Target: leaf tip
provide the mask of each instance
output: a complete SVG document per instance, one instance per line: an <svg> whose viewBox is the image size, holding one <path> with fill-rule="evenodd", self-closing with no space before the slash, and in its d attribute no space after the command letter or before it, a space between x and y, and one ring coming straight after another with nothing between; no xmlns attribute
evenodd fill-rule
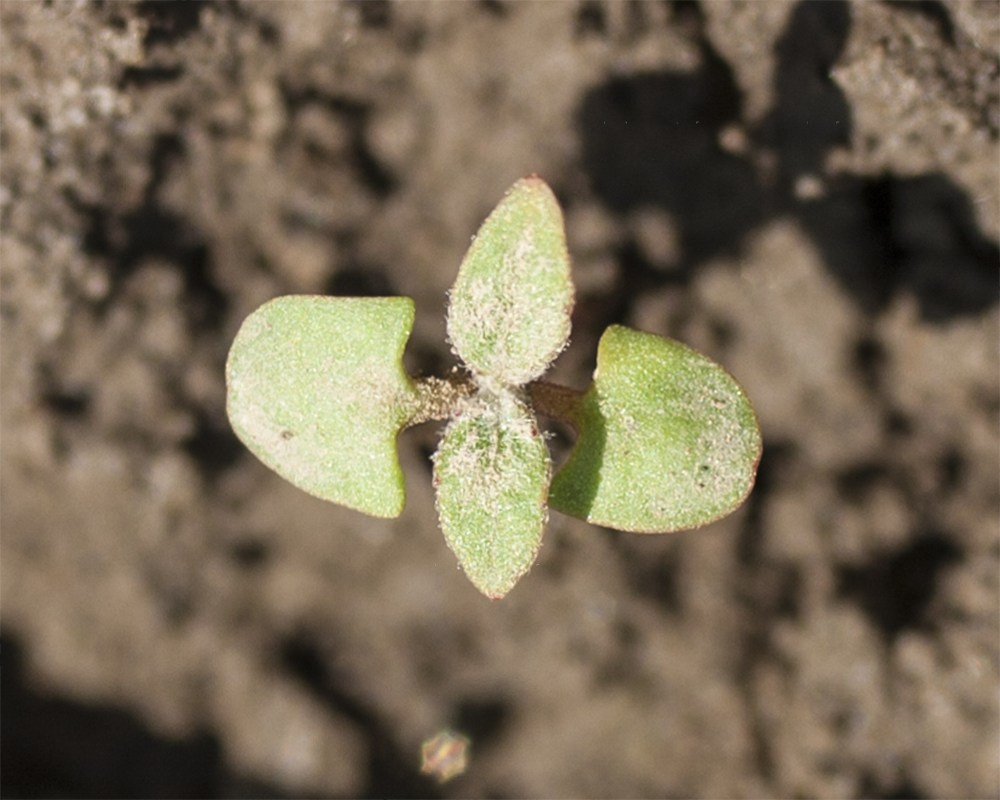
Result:
<svg viewBox="0 0 1000 800"><path fill-rule="evenodd" d="M530 173L517 181L512 188L520 185L535 188L549 188L548 184L541 176L536 173Z"/></svg>

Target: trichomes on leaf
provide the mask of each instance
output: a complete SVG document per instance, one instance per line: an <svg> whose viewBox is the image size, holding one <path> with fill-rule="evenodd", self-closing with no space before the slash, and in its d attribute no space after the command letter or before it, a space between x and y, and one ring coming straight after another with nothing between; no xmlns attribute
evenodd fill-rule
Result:
<svg viewBox="0 0 1000 800"><path fill-rule="evenodd" d="M242 323L227 360L227 412L236 434L258 458L290 482L313 495L376 516L397 517L404 505L404 484L395 446L402 429L429 420L448 420L433 461L437 511L445 538L474 586L493 600L505 596L536 560L550 507L601 525L632 532L667 532L704 525L735 510L751 490L761 449L760 431L749 400L734 379L713 361L673 340L612 325L601 338L593 384L585 393L538 380L568 343L573 292L561 210L549 187L537 175L518 180L484 222L464 258L449 297L447 328L451 345L467 369L467 375L412 379L402 368L401 357L413 325L414 303L408 298L278 297L256 310ZM578 435L568 461L553 478L551 457L535 413L567 422Z"/></svg>

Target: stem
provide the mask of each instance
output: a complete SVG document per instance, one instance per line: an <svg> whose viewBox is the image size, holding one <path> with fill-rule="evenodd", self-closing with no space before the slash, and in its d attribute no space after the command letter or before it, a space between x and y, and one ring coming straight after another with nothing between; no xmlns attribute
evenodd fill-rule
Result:
<svg viewBox="0 0 1000 800"><path fill-rule="evenodd" d="M575 432L579 432L578 420L582 399L586 392L543 381L536 381L529 384L526 388L532 405L535 410L553 419L570 425Z"/></svg>
<svg viewBox="0 0 1000 800"><path fill-rule="evenodd" d="M416 408L409 420L405 423L404 428L434 420L447 420L455 416L462 402L477 391L477 387L468 375L454 373L445 379L430 377L412 379L418 394L418 400Z"/></svg>

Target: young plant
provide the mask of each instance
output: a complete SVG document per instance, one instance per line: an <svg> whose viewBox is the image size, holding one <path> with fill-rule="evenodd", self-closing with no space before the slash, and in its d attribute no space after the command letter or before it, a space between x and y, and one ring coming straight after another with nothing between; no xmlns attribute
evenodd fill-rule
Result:
<svg viewBox="0 0 1000 800"><path fill-rule="evenodd" d="M437 509L444 536L473 584L491 599L503 598L535 562L550 508L605 526L631 532L667 532L704 525L735 510L751 490L762 443L754 412L743 390L720 366L676 341L618 326L607 328L600 341L593 383L584 393L538 380L568 343L573 292L561 211L549 187L535 175L518 181L484 222L463 261L449 297L447 336L467 371L444 378L407 376L400 360L414 320L414 302L408 298L278 297L245 319L227 361L227 411L236 434L258 458L290 482L313 495L375 516L396 517L404 506L404 484L395 439L403 428L429 420L449 420L433 459ZM535 416L537 412L570 425L578 435L573 452L553 479L550 453Z"/></svg>

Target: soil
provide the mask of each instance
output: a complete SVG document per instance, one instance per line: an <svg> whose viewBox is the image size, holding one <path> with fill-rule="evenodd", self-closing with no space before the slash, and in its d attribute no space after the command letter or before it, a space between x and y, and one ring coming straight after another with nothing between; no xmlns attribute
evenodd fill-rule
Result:
<svg viewBox="0 0 1000 800"><path fill-rule="evenodd" d="M997 797L998 767L1000 427L1000 174L1000 20L995 2L483 2L2 3L1 355L2 359L3 796L844 797ZM379 521L312 499L268 471L236 440L225 419L223 368L229 345L245 315L271 297L291 293L413 296L418 314L405 362L410 372L441 376L455 363L443 336L446 293L473 232L510 183L530 172L543 175L563 202L578 291L571 344L551 378L585 388L601 331L614 322L672 336L708 353L738 377L757 407L765 443L756 489L738 513L701 530L654 537L613 532L553 513L538 563L505 600L491 604L465 580L435 523L429 460L440 425L423 424L400 437L409 501L400 519ZM421 744L447 728L468 738L467 769L446 784L420 773Z"/></svg>

